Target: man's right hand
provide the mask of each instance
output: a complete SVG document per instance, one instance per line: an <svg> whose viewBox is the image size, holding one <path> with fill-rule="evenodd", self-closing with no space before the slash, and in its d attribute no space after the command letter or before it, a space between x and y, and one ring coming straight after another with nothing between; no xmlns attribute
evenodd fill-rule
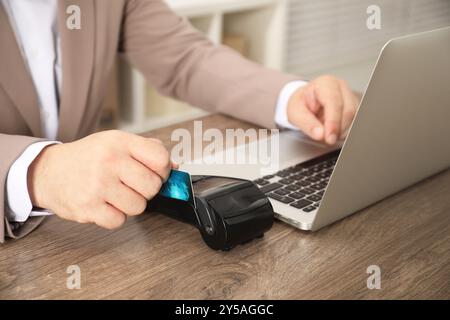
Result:
<svg viewBox="0 0 450 320"><path fill-rule="evenodd" d="M28 186L31 199L34 206L50 210L62 218L83 223L94 223L104 228L111 229L119 227L126 221L126 217L140 214L145 210L147 201L155 196L159 191L163 182L168 178L172 166L169 153L159 140L139 136L119 131L105 131L88 136L80 140L70 143L53 145L46 147L30 166L28 176Z"/></svg>

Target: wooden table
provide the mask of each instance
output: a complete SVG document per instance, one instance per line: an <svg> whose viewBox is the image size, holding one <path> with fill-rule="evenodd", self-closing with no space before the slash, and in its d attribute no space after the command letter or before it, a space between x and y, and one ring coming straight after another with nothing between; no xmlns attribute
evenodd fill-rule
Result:
<svg viewBox="0 0 450 320"><path fill-rule="evenodd" d="M156 213L148 213L129 219L124 227L115 231L105 231L93 225L81 225L50 216L33 234L19 241L11 241L0 247L0 298L55 299L139 298L148 299L306 299L320 298L345 299L450 298L450 171L447 170L360 212L315 233L300 231L278 221L263 238L226 252L215 252L204 245L196 229ZM220 115L203 118L203 127L232 128L249 128L251 125ZM368 265L378 265L381 269L381 290L369 290L365 284L368 276L366 272ZM68 290L66 286L67 268L71 265L79 265L81 272L81 289ZM159 138L170 146L170 134L175 127L192 128L192 121L146 134Z"/></svg>

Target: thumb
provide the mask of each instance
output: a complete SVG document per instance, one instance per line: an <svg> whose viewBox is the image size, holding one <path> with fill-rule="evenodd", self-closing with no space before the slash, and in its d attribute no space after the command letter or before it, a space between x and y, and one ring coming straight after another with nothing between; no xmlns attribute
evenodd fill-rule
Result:
<svg viewBox="0 0 450 320"><path fill-rule="evenodd" d="M171 161L171 168L174 169L179 169L179 164L175 162L172 160Z"/></svg>

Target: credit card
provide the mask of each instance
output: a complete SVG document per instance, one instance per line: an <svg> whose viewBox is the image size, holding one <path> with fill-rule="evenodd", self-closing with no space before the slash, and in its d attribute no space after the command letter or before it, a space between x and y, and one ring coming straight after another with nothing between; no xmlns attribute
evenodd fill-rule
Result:
<svg viewBox="0 0 450 320"><path fill-rule="evenodd" d="M195 204L193 194L192 183L190 174L186 172L173 169L170 174L168 179L162 186L159 192L159 195L169 198L175 199L183 201L190 202L195 208Z"/></svg>

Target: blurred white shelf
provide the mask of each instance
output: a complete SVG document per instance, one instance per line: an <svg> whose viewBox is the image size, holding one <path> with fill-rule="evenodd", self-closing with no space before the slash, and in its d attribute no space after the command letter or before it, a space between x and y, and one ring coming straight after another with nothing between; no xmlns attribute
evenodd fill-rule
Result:
<svg viewBox="0 0 450 320"><path fill-rule="evenodd" d="M276 0L167 0L168 5L175 11L180 14L189 17L193 17L201 15L208 15L214 12L220 12L225 13L238 11L247 10L264 6L270 5L279 2Z"/></svg>

